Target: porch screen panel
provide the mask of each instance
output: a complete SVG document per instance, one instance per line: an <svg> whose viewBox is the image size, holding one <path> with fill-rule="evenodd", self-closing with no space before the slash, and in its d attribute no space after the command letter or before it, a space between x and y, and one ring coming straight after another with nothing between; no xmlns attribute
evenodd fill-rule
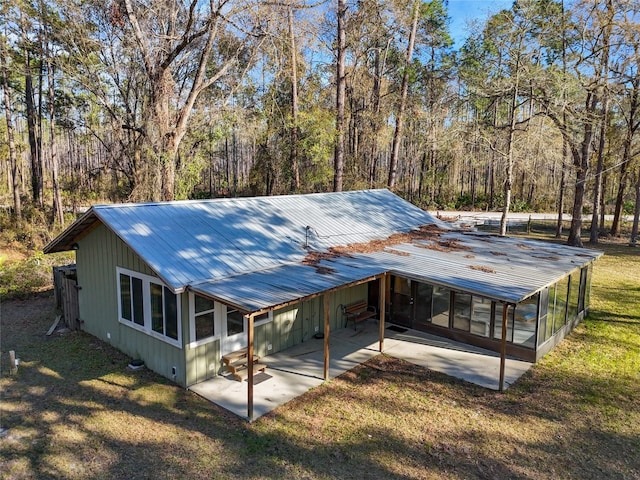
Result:
<svg viewBox="0 0 640 480"><path fill-rule="evenodd" d="M518 304L516 307L514 318L514 324L513 343L531 348L535 348L535 338L538 313L538 303L539 295L535 295Z"/></svg>
<svg viewBox="0 0 640 480"><path fill-rule="evenodd" d="M490 333L491 313L491 300L476 296L473 296L472 302L470 331L471 333L485 337L489 337Z"/></svg>
<svg viewBox="0 0 640 480"><path fill-rule="evenodd" d="M567 321L572 321L576 318L578 311L579 296L580 286L580 271L578 271L573 273L570 277L569 297L568 306L568 310Z"/></svg>
<svg viewBox="0 0 640 480"><path fill-rule="evenodd" d="M556 288L556 296L554 312L554 333L564 326L566 322L567 312L567 307L569 283L569 277L566 277L557 283Z"/></svg>
<svg viewBox="0 0 640 480"><path fill-rule="evenodd" d="M547 318L549 299L549 287L540 292L539 306L539 310L538 317L539 315L538 326L538 346L544 343L547 330Z"/></svg>
<svg viewBox="0 0 640 480"><path fill-rule="evenodd" d="M502 338L502 319L503 303L496 303L494 315L494 339L501 340ZM513 332L514 310L512 305L507 306L507 329L506 342L513 342Z"/></svg>
<svg viewBox="0 0 640 480"><path fill-rule="evenodd" d="M435 286L433 287L432 318L432 324L448 328L449 326L450 293L449 289Z"/></svg>
<svg viewBox="0 0 640 480"><path fill-rule="evenodd" d="M552 285L554 286L549 287L548 294L548 302L546 323L546 327L544 333L544 341L548 340L552 336L554 331L555 331L554 326L555 309L556 289L557 291L556 285Z"/></svg>
<svg viewBox="0 0 640 480"><path fill-rule="evenodd" d="M584 308L587 309L590 307L591 279L592 277L592 272L593 264L589 264L587 268L587 272L586 276L584 296Z"/></svg>
<svg viewBox="0 0 640 480"><path fill-rule="evenodd" d="M421 282L417 282L414 302L415 306L415 316L414 321L416 324L423 325L427 324L431 322L432 300L433 286Z"/></svg>
<svg viewBox="0 0 640 480"><path fill-rule="evenodd" d="M580 289L578 305L578 312L583 312L585 308L585 291L587 283L587 277L588 267L583 267L580 272Z"/></svg>
<svg viewBox="0 0 640 480"><path fill-rule="evenodd" d="M454 292L454 309L453 326L454 328L468 332L470 329L471 307L471 295L462 293Z"/></svg>

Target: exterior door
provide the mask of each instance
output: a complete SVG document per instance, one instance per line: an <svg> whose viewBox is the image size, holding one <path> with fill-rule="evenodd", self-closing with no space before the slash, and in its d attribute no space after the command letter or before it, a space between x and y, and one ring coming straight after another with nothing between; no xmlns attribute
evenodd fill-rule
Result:
<svg viewBox="0 0 640 480"><path fill-rule="evenodd" d="M414 306L413 289L412 281L401 277L393 276L391 278L391 321L396 324L412 328Z"/></svg>
<svg viewBox="0 0 640 480"><path fill-rule="evenodd" d="M221 349L222 355L239 350L248 346L247 331L247 321L243 314L239 311L226 306L226 313L223 318L221 328Z"/></svg>
<svg viewBox="0 0 640 480"><path fill-rule="evenodd" d="M391 296L392 300L391 309L391 322L407 327L428 332L431 325L433 287L427 284L398 277L392 277L392 285Z"/></svg>

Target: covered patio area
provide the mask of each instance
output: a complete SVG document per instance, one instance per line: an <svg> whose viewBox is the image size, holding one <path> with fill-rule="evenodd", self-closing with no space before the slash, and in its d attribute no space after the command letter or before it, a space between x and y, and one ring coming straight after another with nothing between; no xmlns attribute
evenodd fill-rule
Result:
<svg viewBox="0 0 640 480"><path fill-rule="evenodd" d="M386 325L383 353L493 390L500 390L500 357L498 353L418 331ZM266 357L260 361L268 366L265 372L254 376L254 391L253 420L324 382L324 339L312 339L284 351ZM358 325L358 329L344 328L331 332L330 347L329 376L334 378L379 354L379 327L377 321L369 320ZM230 375L224 375L193 385L188 389L247 420L248 381L238 382ZM505 364L504 389L512 384L531 367L530 363L507 357Z"/></svg>

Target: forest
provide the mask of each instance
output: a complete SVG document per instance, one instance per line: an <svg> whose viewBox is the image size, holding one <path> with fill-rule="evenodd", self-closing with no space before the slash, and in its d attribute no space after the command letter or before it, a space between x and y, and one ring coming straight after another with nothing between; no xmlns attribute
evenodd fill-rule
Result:
<svg viewBox="0 0 640 480"><path fill-rule="evenodd" d="M503 210L502 234L509 211L541 211L573 214L566 243L581 246L583 236L595 244L602 235L620 237L623 216L634 216L629 243L636 245L640 207L640 3L636 0L522 0L471 25L465 43L454 48L446 0L151 0L14 0L0 4L0 113L0 206L15 226L39 217L55 230L69 223L69 215L93 203L171 200L249 195L269 195L386 187L424 208ZM582 232L583 215L590 216L589 231ZM556 236L563 235L561 221Z"/></svg>

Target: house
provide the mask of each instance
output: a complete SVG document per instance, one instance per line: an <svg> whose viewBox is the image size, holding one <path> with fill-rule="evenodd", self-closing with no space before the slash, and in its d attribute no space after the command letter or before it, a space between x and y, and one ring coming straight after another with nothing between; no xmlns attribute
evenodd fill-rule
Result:
<svg viewBox="0 0 640 480"><path fill-rule="evenodd" d="M385 321L459 340L529 361L537 361L573 329L588 311L592 265L599 252L517 238L502 237L473 231L458 231L385 189L318 194L93 206L45 248L45 253L75 250L79 293L79 317L81 328L135 358L140 358L151 369L186 387L226 372L223 357L245 349L251 413L253 360L287 349L320 333L325 335L325 376L331 330L356 327L356 319L376 314L380 323L380 350L383 346Z"/></svg>

